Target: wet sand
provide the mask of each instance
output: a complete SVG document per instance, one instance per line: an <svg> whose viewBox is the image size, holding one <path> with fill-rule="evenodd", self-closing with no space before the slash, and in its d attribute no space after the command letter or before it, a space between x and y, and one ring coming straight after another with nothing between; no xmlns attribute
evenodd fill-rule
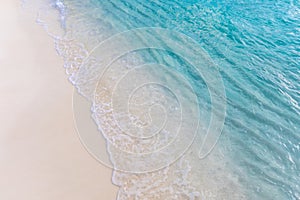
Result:
<svg viewBox="0 0 300 200"><path fill-rule="evenodd" d="M1 93L0 104L1 113L0 118L0 199L11 200L19 199L26 200L48 200L58 199L71 200L116 199L117 187L111 184L111 169L104 167L91 157L81 144L76 132L72 112L72 94L73 88L64 72L62 59L56 54L52 40L41 27L35 23L33 15L25 12L21 6L21 1L15 0L5 0L1 2L0 13L0 22L1 26L0 39L0 89Z"/></svg>

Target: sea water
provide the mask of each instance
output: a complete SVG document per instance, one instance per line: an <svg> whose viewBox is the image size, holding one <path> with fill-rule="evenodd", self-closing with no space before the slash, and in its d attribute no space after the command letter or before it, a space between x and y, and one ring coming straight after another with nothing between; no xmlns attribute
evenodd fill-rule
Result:
<svg viewBox="0 0 300 200"><path fill-rule="evenodd" d="M114 170L112 180L119 188L118 199L288 199L295 200L300 199L300 7L299 1L288 0L278 1L257 0L245 1L210 1L192 0L188 1L136 0L109 1L91 0L87 1L66 0L62 1L46 1L41 3L38 20L55 40L56 48L65 61L65 67L70 81L81 95L92 103L91 116L106 140L108 153ZM207 155L199 157L200 146L207 143Z"/></svg>

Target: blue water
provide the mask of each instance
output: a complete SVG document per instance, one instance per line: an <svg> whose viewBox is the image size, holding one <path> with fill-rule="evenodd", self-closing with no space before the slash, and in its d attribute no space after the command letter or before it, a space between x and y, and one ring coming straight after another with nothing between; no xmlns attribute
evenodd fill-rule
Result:
<svg viewBox="0 0 300 200"><path fill-rule="evenodd" d="M150 27L159 27L180 32L194 39L208 54L218 67L224 83L226 95L227 108L224 128L218 145L222 151L231 160L227 164L233 174L237 176L242 188L244 188L247 199L300 200L300 53L300 2L291 0L273 1L269 0L231 1L210 1L192 0L188 1L136 0L109 0L105 1L95 0L85 1L65 0L66 10L66 27L72 27L72 36L81 37L90 35L91 39L95 34L102 34L101 41L117 33L135 28ZM178 58L170 52L165 52L157 50L144 50L144 60L154 60L158 61L166 56L170 56L186 68L176 69L188 78L193 85L201 102L200 106L203 111L202 115L209 116L210 106L209 93L203 89L205 83L201 77L195 76L192 70ZM95 46L96 42L86 39L86 48L91 49ZM89 26L87 20L92 24L99 24L99 27ZM204 124L209 117L203 117ZM86 19L80 19L84 15ZM168 63L163 59L162 63ZM102 12L97 12L98 8Z"/></svg>

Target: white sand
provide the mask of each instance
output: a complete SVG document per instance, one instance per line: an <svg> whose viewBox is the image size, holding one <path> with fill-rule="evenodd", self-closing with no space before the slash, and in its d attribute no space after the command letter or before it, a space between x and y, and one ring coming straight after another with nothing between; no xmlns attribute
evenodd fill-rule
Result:
<svg viewBox="0 0 300 200"><path fill-rule="evenodd" d="M0 90L1 94L0 107L0 199L7 200L51 200L55 199L68 200L107 200L116 198L117 188L111 184L111 170L101 165L88 154L81 144L76 133L72 115L72 85L67 81L67 77L64 73L62 59L56 54L52 40L41 27L36 24L33 17L22 10L20 0L2 0L0 10Z"/></svg>

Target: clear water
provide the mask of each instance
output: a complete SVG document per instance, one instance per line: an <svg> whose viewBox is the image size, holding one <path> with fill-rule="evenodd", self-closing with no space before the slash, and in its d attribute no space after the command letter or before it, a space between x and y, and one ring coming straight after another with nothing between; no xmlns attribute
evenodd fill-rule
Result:
<svg viewBox="0 0 300 200"><path fill-rule="evenodd" d="M199 160L192 146L183 157L171 165L158 171L139 174L114 171L113 182L120 187L118 199L283 199L295 200L300 199L300 44L300 2L291 0L275 1L210 1L192 0L188 1L136 0L110 0L106 1L94 0L85 1L71 0L49 2L53 8L59 10L56 14L60 15L56 22L61 25L62 33L49 26L48 31L54 36L58 50L65 60L65 66L70 80L84 96L94 102L94 118L103 132L109 133L105 128L110 119L99 112L110 108L99 108L110 96L99 96L99 102L92 96L96 87L100 93L113 84L114 79L120 78L129 69L149 63L163 64L169 67L154 68L148 67L137 70L126 80L116 88L116 100L114 109L119 111L117 118L120 122L119 126L144 136L150 135L127 126L128 121L122 121L123 108L122 99L130 95L125 92L131 84L144 83L143 79L159 81L170 78L176 80L167 83L172 87L176 86L185 91L194 90L198 100L199 116L189 109L189 126L193 126L192 120L197 115L203 126L208 127L212 109L212 104L205 80L195 72L191 66L172 52L159 49L141 49L123 54L104 75L104 82L97 86L97 74L105 73L102 67L95 68L94 64L103 62L104 53L94 49L99 43L117 33L136 28L151 27L159 27L183 33L196 41L210 58L201 57L199 62L208 63L211 59L218 68L224 84L226 96L226 116L223 131L216 148L205 160ZM153 98L157 93L164 93L168 105L173 108L179 107L177 100L181 98L171 92L160 86L150 88L144 87L138 97L145 95L146 103L148 98L158 102L161 97ZM118 145L124 147L123 151L137 152L142 151L153 151L151 142L137 146L129 145L130 139L112 131L106 137L108 140L113 138ZM107 145L114 165L123 166L129 165L127 160L118 157L119 153L112 145ZM173 70L187 79L190 86L177 84L178 76L172 76L167 69ZM50 24L51 19L42 9L41 18L46 24ZM173 120L170 129L180 121L175 113L167 117ZM106 49L123 49L122 45L114 43ZM154 121L161 111L158 107L152 113ZM181 93L187 99L192 99L189 93ZM141 113L142 107L132 107ZM173 138L172 137L160 138L161 141ZM193 137L187 132L186 138ZM190 102L190 106L195 106L195 102ZM132 40L130 45L134 46L135 41ZM166 109L167 114L173 111Z"/></svg>

